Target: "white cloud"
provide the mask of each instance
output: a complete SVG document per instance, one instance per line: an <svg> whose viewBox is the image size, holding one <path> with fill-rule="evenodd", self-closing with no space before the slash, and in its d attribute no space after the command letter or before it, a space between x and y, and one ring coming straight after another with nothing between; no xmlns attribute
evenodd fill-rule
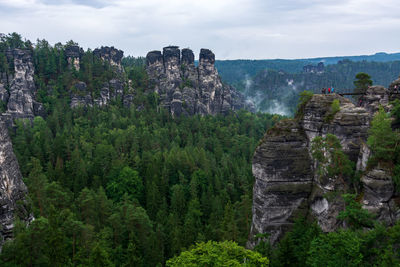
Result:
<svg viewBox="0 0 400 267"><path fill-rule="evenodd" d="M0 0L0 32L6 33L16 31L32 41L42 37L53 43L73 39L85 47L95 48L102 45L113 45L132 55L144 55L149 51L173 44L183 47L191 47L197 53L202 46L212 49L218 58L293 58L374 53L379 51L398 52L400 20L397 16L400 12L400 5L394 0L288 0L275 1L269 0L206 0L200 1L169 0L118 0L114 1L94 0Z"/></svg>

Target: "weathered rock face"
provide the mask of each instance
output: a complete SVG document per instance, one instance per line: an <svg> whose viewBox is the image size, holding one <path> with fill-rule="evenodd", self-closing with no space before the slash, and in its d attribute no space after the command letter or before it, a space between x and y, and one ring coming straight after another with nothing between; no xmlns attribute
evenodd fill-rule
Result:
<svg viewBox="0 0 400 267"><path fill-rule="evenodd" d="M117 49L113 47L109 47L104 47L98 48L93 51L93 55L97 56L103 60L110 63L111 65L116 67L116 69L122 72L123 72L123 68L121 64L121 61L123 57L123 51Z"/></svg>
<svg viewBox="0 0 400 267"><path fill-rule="evenodd" d="M31 51L18 49L7 50L6 53L8 63L14 66L14 72L8 74L4 73L0 73L0 99L5 110L0 116L0 250L4 240L12 238L12 233L15 216L18 216L22 220L28 222L33 219L27 210L25 199L27 193L27 189L23 182L18 163L13 151L12 144L8 134L8 127L12 126L14 119L20 118L31 119L36 115L44 116L44 110L42 105L35 100L36 89L34 81L34 69Z"/></svg>
<svg viewBox="0 0 400 267"><path fill-rule="evenodd" d="M32 218L27 209L25 202L25 197L27 193L27 189L22 180L22 176L20 172L18 163L13 151L11 140L8 135L8 131L5 123L0 120L0 250L4 240L12 238L12 232L14 225L15 216L19 216L23 220L28 222L32 220Z"/></svg>
<svg viewBox="0 0 400 267"><path fill-rule="evenodd" d="M189 49L182 49L182 51L176 46L164 47L162 54L160 51L152 51L147 54L147 69L151 90L159 94L160 98L160 105L168 110L174 115L212 114L223 113L244 108L252 108L246 105L243 97L231 87L223 84L214 65L215 61L215 56L209 49L201 49L199 62L199 66L195 68L194 59L194 53Z"/></svg>
<svg viewBox="0 0 400 267"><path fill-rule="evenodd" d="M329 133L336 135L339 139L344 150L352 161L357 162L361 144L367 137L367 132L369 127L370 115L366 110L360 107L356 107L350 100L335 94L328 95L314 95L310 101L307 104L304 111L304 116L300 122L310 142L317 136L324 136ZM332 120L328 121L327 117L330 111L332 102L336 99L340 101L340 110L335 115Z"/></svg>
<svg viewBox="0 0 400 267"><path fill-rule="evenodd" d="M303 111L303 116L297 120L281 122L267 132L254 154L253 163L253 173L256 178L253 191L253 219L248 247L252 247L257 243L252 237L258 233L270 233L270 240L273 244L283 235L293 222L293 218L300 215L310 216L316 220L324 232L333 231L343 224L336 217L344 208L344 204L339 192L345 191L349 186L349 182L337 177L332 178L322 177L317 173L315 163L311 157L311 141L317 136L325 136L329 133L336 135L340 141L344 151L357 166L357 170L364 171L370 152L366 144L370 121L379 104L387 104L387 91L379 87L371 87L364 100L370 106L366 108L357 107L347 99L335 94L327 95L314 95L306 105ZM392 178L387 171L375 167L364 175L361 180L363 187L363 197L362 202L365 208L375 213L380 221L392 224L400 217L400 213L394 207L394 188ZM331 105L335 99L339 100L340 110L335 114L331 114Z"/></svg>
<svg viewBox="0 0 400 267"><path fill-rule="evenodd" d="M40 115L44 116L44 110L41 104L35 100L36 89L34 81L34 69L31 51L18 49L15 49L7 51L7 60L14 65L14 71L13 75L0 74L3 78L0 82L0 98L6 105L6 111L3 115L3 119L6 118L14 119L19 118L32 118L36 115Z"/></svg>
<svg viewBox="0 0 400 267"><path fill-rule="evenodd" d="M303 66L303 72L306 73L320 73L324 72L324 64L323 62L319 62L316 66L314 65L307 65Z"/></svg>
<svg viewBox="0 0 400 267"><path fill-rule="evenodd" d="M363 207L376 215L377 219L389 225L393 225L400 217L400 210L394 206L396 205L393 199L394 191L394 185L392 177L390 172L378 166L375 168L369 171L362 176L361 181L363 184L364 192L362 200Z"/></svg>
<svg viewBox="0 0 400 267"><path fill-rule="evenodd" d="M307 202L312 189L312 183L313 177L311 168L312 164L308 151L307 144L307 137L297 121L290 120L278 122L275 128L269 130L254 154L252 170L256 179L253 192L254 196L253 203L253 222L251 231L251 235L267 232L271 234L270 238L274 243L280 236L282 231L287 230L292 223L294 215L299 213L305 215L307 211Z"/></svg>
<svg viewBox="0 0 400 267"><path fill-rule="evenodd" d="M400 77L394 81L389 85L388 89L389 93L393 93L389 95L389 101L394 101L396 99L400 99Z"/></svg>
<svg viewBox="0 0 400 267"><path fill-rule="evenodd" d="M102 47L99 49L94 49L93 54L114 67L114 78L104 83L100 89L98 94L89 91L85 82L79 81L74 84L71 89L71 101L70 105L73 109L79 106L84 107L90 107L94 105L101 106L107 105L112 101L121 101L125 107L130 107L134 99L134 91L130 84L125 82L124 70L121 64L121 60L123 56L123 51L116 49L113 47ZM75 53L79 51L74 48Z"/></svg>
<svg viewBox="0 0 400 267"><path fill-rule="evenodd" d="M84 53L83 49L78 46L74 45L73 45L65 48L65 55L67 59L69 68L75 68L78 72L80 69L80 60L82 56Z"/></svg>
<svg viewBox="0 0 400 267"><path fill-rule="evenodd" d="M389 95L390 91L384 87L382 86L372 86L367 89L367 90L365 95L361 97L361 106L363 107L372 115L379 110L379 106L381 106L388 107L389 101L390 96Z"/></svg>
<svg viewBox="0 0 400 267"><path fill-rule="evenodd" d="M70 107L75 108L80 106L83 107L91 107L94 105L100 106L104 106L108 104L112 101L119 101L123 103L128 108L132 103L135 96L131 93L124 93L124 84L121 80L117 79L112 79L108 82L105 82L100 90L99 96L93 96L91 92L90 93L85 82L77 82L72 89L71 96L71 100Z"/></svg>

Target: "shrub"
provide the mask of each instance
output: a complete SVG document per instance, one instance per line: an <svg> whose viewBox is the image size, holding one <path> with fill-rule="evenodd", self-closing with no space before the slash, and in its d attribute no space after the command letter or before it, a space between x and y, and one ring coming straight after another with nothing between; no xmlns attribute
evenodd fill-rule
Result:
<svg viewBox="0 0 400 267"><path fill-rule="evenodd" d="M337 99L335 99L332 103L330 109L330 110L325 117L325 122L331 122L333 119L336 113L340 111L340 101Z"/></svg>
<svg viewBox="0 0 400 267"><path fill-rule="evenodd" d="M304 110L306 105L311 99L313 95L313 92L304 90L306 91L301 92L300 95L299 102L297 106L297 111L295 115L295 118L299 119L303 117L304 113Z"/></svg>
<svg viewBox="0 0 400 267"><path fill-rule="evenodd" d="M166 266L176 267L177 266L260 266L260 267L269 265L269 261L266 257L262 257L260 253L254 251L248 250L243 247L239 246L234 242L230 241L219 242L209 241L207 243L203 242L197 244L193 249L183 252L178 256L168 260Z"/></svg>

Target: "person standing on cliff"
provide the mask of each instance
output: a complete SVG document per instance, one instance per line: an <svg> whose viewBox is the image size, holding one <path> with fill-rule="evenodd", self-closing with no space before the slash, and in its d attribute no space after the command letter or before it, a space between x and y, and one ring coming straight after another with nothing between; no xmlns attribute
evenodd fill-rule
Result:
<svg viewBox="0 0 400 267"><path fill-rule="evenodd" d="M326 94L326 88L322 88L322 94Z"/></svg>
<svg viewBox="0 0 400 267"><path fill-rule="evenodd" d="M328 90L328 94L332 93L331 92L331 88L329 86Z"/></svg>
<svg viewBox="0 0 400 267"><path fill-rule="evenodd" d="M334 87L331 87L331 93L334 93Z"/></svg>

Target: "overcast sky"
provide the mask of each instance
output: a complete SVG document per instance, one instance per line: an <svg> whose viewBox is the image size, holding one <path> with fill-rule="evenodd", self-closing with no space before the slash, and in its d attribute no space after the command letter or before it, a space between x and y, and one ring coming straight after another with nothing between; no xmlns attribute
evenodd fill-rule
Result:
<svg viewBox="0 0 400 267"><path fill-rule="evenodd" d="M217 59L239 59L304 58L326 56L372 54L379 52L400 52L400 4L398 0L131 0L80 0L0 0L0 32L5 33L17 32L34 42L38 38L48 40L51 44L73 40L77 42L83 47L93 49L102 45L114 46L124 51L125 55L144 56L149 50L161 50L163 46L176 45L193 49L197 58L200 48L209 48L215 52Z"/></svg>

